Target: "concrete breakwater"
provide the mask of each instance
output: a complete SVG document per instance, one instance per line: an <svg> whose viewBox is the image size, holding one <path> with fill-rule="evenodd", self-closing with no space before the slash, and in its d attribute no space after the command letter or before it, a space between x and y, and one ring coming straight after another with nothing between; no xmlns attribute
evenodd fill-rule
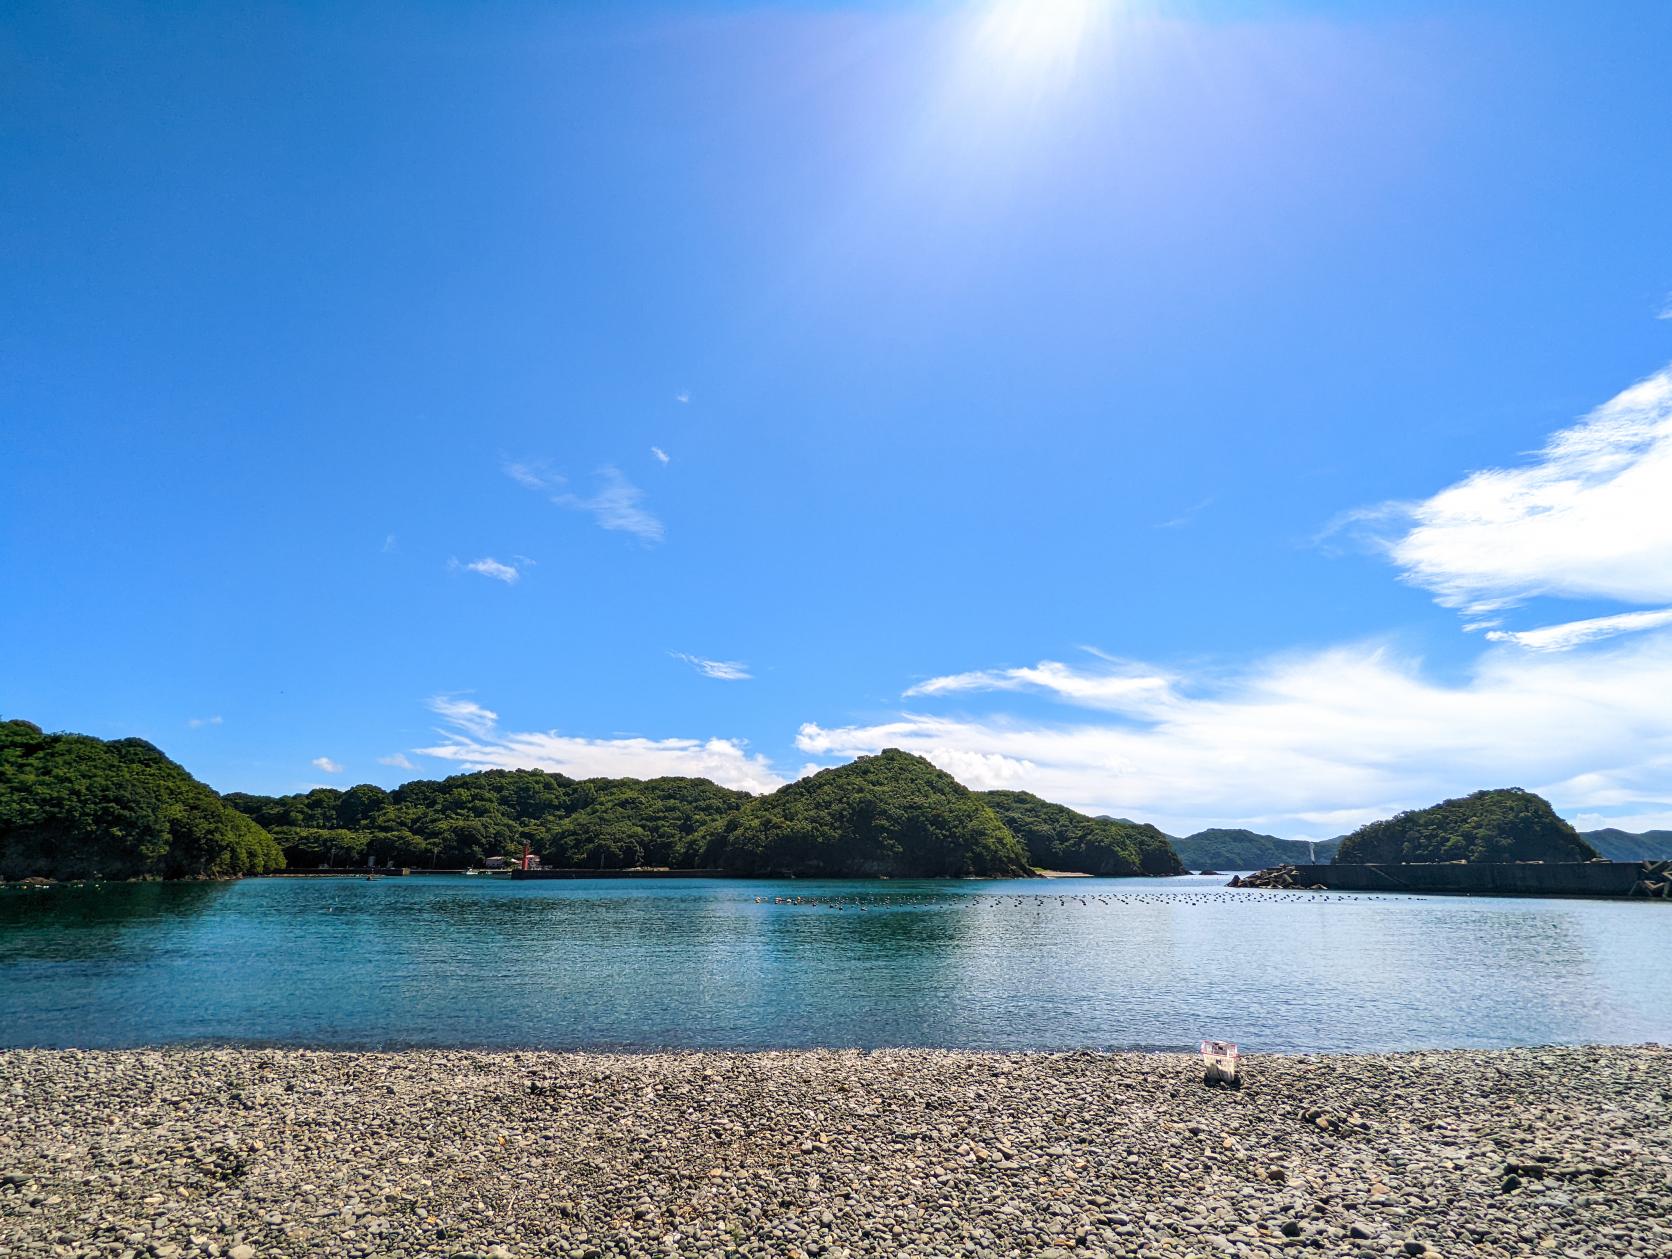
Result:
<svg viewBox="0 0 1672 1259"><path fill-rule="evenodd" d="M654 867L602 869L542 867L528 870L513 868L508 872L513 880L635 879L700 878L720 878L737 877L720 870Z"/></svg>
<svg viewBox="0 0 1672 1259"><path fill-rule="evenodd" d="M1232 878L1230 886L1265 888L1321 889L1336 891L1389 891L1410 893L1606 897L1642 896L1672 900L1672 862L1502 863L1456 863L1290 865L1277 867L1243 878Z"/></svg>
<svg viewBox="0 0 1672 1259"><path fill-rule="evenodd" d="M0 1254L273 1259L323 1255L599 1259L847 1257L1089 1259L1231 1256L1665 1256L1672 1253L1671 1051L1650 1046L1245 1058L1242 1091L1203 1088L1201 1059L1189 1054L997 1054L915 1051L640 1054L427 1052L361 1054L253 1049L0 1052Z"/></svg>

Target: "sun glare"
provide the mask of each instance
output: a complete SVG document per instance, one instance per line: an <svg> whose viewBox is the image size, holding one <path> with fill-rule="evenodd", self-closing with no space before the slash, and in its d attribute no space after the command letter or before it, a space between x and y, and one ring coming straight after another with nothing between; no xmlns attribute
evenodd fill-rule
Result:
<svg viewBox="0 0 1672 1259"><path fill-rule="evenodd" d="M979 40L994 60L1002 60L1018 70L1045 71L1065 68L1073 63L1085 39L1104 16L1112 0L995 0L982 20Z"/></svg>

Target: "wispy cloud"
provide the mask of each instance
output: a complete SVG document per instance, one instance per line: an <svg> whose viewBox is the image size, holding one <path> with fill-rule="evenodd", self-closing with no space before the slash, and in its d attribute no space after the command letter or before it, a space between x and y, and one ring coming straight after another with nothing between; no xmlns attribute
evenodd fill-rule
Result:
<svg viewBox="0 0 1672 1259"><path fill-rule="evenodd" d="M611 466L599 467L599 483L590 497L561 492L552 502L579 512L589 512L601 528L612 528L649 542L660 542L662 538L662 522L644 507L644 492Z"/></svg>
<svg viewBox="0 0 1672 1259"><path fill-rule="evenodd" d="M398 544L397 534L391 532L386 535L383 545L381 549L383 553L391 553L397 550Z"/></svg>
<svg viewBox="0 0 1672 1259"><path fill-rule="evenodd" d="M434 695L426 702L429 708L451 726L475 736L485 737L493 731L498 721L498 715L472 700L455 693Z"/></svg>
<svg viewBox="0 0 1672 1259"><path fill-rule="evenodd" d="M524 461L503 463L505 474L525 488L550 492L550 501L563 508L588 513L601 528L629 533L648 543L661 542L665 532L663 522L644 505L645 492L630 481L614 465L605 465L597 470L593 494L580 494L561 488L567 484L565 477L551 471L544 461Z"/></svg>
<svg viewBox="0 0 1672 1259"><path fill-rule="evenodd" d="M667 465L670 461L670 457L662 448L653 445L650 449L651 454L660 464Z"/></svg>
<svg viewBox="0 0 1672 1259"><path fill-rule="evenodd" d="M187 722L188 727L194 729L220 726L224 721L220 714L210 716L189 718Z"/></svg>
<svg viewBox="0 0 1672 1259"><path fill-rule="evenodd" d="M1672 625L1672 608L1625 613L1574 621L1522 631L1492 630L1485 635L1489 640L1512 643L1523 648L1538 651L1567 651L1585 644L1627 633L1660 628Z"/></svg>
<svg viewBox="0 0 1672 1259"><path fill-rule="evenodd" d="M416 766L403 752L377 758L379 764L386 766L407 770L416 770Z"/></svg>
<svg viewBox="0 0 1672 1259"><path fill-rule="evenodd" d="M462 564L452 560L452 566L476 573L507 584L516 584L520 579L521 573L516 565L503 563L491 557L484 557Z"/></svg>
<svg viewBox="0 0 1672 1259"><path fill-rule="evenodd" d="M1376 817L1489 785L1527 786L1588 823L1672 824L1672 724L1664 698L1672 693L1672 607L1640 608L1526 630L1504 628L1507 610L1540 597L1582 597L1628 604L1672 603L1672 377L1669 370L1626 390L1553 439L1523 466L1477 472L1426 500L1356 513L1408 580L1464 614L1490 641L1460 678L1440 677L1381 642L1281 655L1234 670L1196 675L1108 657L1086 666L1054 662L940 675L908 689L915 710L866 725L801 727L796 747L815 759L844 758L893 746L924 755L972 787L1021 787L1081 809L1150 819L1177 833L1212 824L1246 824L1295 836L1326 837ZM941 714L932 701L1027 692L1065 706L1054 720L1014 712Z"/></svg>
<svg viewBox="0 0 1672 1259"><path fill-rule="evenodd" d="M1114 659L1095 669L1077 669L1064 663L1046 660L1032 666L967 672L934 677L913 685L904 692L904 699L972 692L1011 691L1038 691L1075 704L1133 714L1158 714L1175 703L1173 676L1148 666Z"/></svg>
<svg viewBox="0 0 1672 1259"><path fill-rule="evenodd" d="M344 766L340 763L327 756L320 756L313 759L311 763L314 767L325 773L332 774L338 774L343 772Z"/></svg>
<svg viewBox="0 0 1672 1259"><path fill-rule="evenodd" d="M681 404L688 404L691 399L690 391L682 390L675 394L675 401Z"/></svg>
<svg viewBox="0 0 1672 1259"><path fill-rule="evenodd" d="M1520 467L1479 471L1424 501L1358 514L1360 520L1400 530L1382 543L1405 580L1433 592L1439 603L1474 616L1513 607L1539 596L1609 599L1624 603L1664 603L1672 599L1672 419L1672 372L1670 368L1643 380L1596 409L1576 425L1557 433L1531 461Z"/></svg>
<svg viewBox="0 0 1672 1259"><path fill-rule="evenodd" d="M675 658L684 661L705 676L720 680L734 681L739 680L749 680L752 676L744 662L709 659L678 651L669 653Z"/></svg>
<svg viewBox="0 0 1672 1259"><path fill-rule="evenodd" d="M607 465L599 469L594 493L586 496L567 493L555 495L551 501L562 507L589 513L601 528L629 533L648 543L659 543L664 537L664 525L660 519L643 506L644 492L632 483L615 467Z"/></svg>
<svg viewBox="0 0 1672 1259"><path fill-rule="evenodd" d="M421 755L444 760L469 770L496 768L542 769L576 778L689 776L706 777L722 785L758 793L776 789L785 781L762 755L749 753L743 740L719 738L585 738L546 732L499 732L496 715L474 703L444 696L430 700L430 707L444 716L453 728L442 732L442 742L416 751Z"/></svg>
<svg viewBox="0 0 1672 1259"><path fill-rule="evenodd" d="M1162 529L1178 529L1192 523L1195 518L1214 503L1214 498L1210 496L1202 499L1170 519L1160 522L1154 527Z"/></svg>
<svg viewBox="0 0 1672 1259"><path fill-rule="evenodd" d="M1121 705L1123 720L947 716L911 711L875 724L842 727L802 726L796 746L810 757L843 758L894 746L923 755L972 787L1021 787L1092 813L1107 812L1153 820L1176 832L1214 824L1257 824L1280 833L1324 837L1368 820L1483 786L1516 784L1542 791L1568 810L1618 808L1672 819L1672 729L1663 698L1672 693L1672 633L1660 633L1606 650L1560 654L1490 649L1462 682L1441 682L1383 645L1371 644L1266 660L1230 677L1168 678L1167 698L1144 714ZM1050 691L1075 708L1104 709L1107 696L1062 685ZM1009 677L1004 671L951 677Z"/></svg>
<svg viewBox="0 0 1672 1259"><path fill-rule="evenodd" d="M502 461L502 469L507 476L520 485L531 490L547 490L559 488L565 483L565 478L551 469L545 460Z"/></svg>

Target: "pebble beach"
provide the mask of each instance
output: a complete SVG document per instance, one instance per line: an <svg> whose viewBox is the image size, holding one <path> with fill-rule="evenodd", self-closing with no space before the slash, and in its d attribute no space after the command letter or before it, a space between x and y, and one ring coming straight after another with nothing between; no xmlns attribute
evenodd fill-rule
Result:
<svg viewBox="0 0 1672 1259"><path fill-rule="evenodd" d="M1179 1054L997 1054L906 1050L624 1054L436 1051L353 1053L252 1049L0 1052L0 1254L22 1256L418 1257L882 1256L1067 1257L1320 1254L1362 1256L1672 1256L1672 1049L1648 1046L1245 1058L1242 1090L1205 1089L1199 1059Z"/></svg>

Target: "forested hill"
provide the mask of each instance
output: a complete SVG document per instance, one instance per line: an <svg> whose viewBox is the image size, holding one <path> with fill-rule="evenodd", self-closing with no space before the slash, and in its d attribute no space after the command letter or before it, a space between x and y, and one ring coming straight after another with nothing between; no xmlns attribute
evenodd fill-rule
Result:
<svg viewBox="0 0 1672 1259"><path fill-rule="evenodd" d="M1648 861L1672 860L1672 830L1653 830L1640 833L1632 833L1613 828L1580 832L1582 838L1603 856L1613 861Z"/></svg>
<svg viewBox="0 0 1672 1259"><path fill-rule="evenodd" d="M108 741L77 734L48 734L28 721L0 721L0 878L199 878L261 873L283 867L279 846L258 824L225 804L217 794L147 742L133 738Z"/></svg>
<svg viewBox="0 0 1672 1259"><path fill-rule="evenodd" d="M389 792L368 784L342 791L323 787L304 794L275 797L230 792L224 799L266 827L284 846L287 858L296 866L394 865L448 868L481 865L488 856L512 856L526 844L549 865L609 869L649 866L689 867L699 864L696 835L740 809L751 796L699 778L577 779L537 770L488 770L435 780L413 780Z"/></svg>
<svg viewBox="0 0 1672 1259"><path fill-rule="evenodd" d="M1183 869L1163 834L1154 827L1096 819L1022 793L973 793L924 759L895 749L819 773L759 798L689 778L576 780L539 771L486 771L406 784L390 793L369 785L273 798L232 792L226 799L272 831L298 866L386 864L444 868L480 864L489 855L513 855L526 843L550 866L608 869L641 865L841 876L1028 874L1032 866L1102 875L1173 874Z"/></svg>
<svg viewBox="0 0 1672 1259"><path fill-rule="evenodd" d="M1023 791L993 790L978 794L1023 844L1031 864L1042 869L1110 876L1171 875L1184 873L1184 867L1165 834L1153 826L1113 818L1089 816Z"/></svg>
<svg viewBox="0 0 1672 1259"><path fill-rule="evenodd" d="M1028 853L984 800L923 758L891 749L812 775L746 803L735 815L719 823L705 838L702 864L743 873L785 873L834 876L1030 876Z"/></svg>
<svg viewBox="0 0 1672 1259"><path fill-rule="evenodd" d="M1183 870L1165 835L1152 826L1095 818L1020 792L974 793L923 758L893 749L815 774L760 798L695 778L577 780L537 770L491 770L407 783L391 791L367 784L280 796L231 793L222 798L146 742L47 734L25 721L0 723L0 877L203 877L267 872L282 866L456 868L519 854L525 844L551 866L598 869L659 867L823 876L1028 876L1035 866L1100 875L1174 874Z"/></svg>
<svg viewBox="0 0 1672 1259"><path fill-rule="evenodd" d="M1517 787L1482 791L1366 825L1343 839L1336 863L1510 862L1519 861L1573 862L1594 859L1598 853L1539 796Z"/></svg>
<svg viewBox="0 0 1672 1259"><path fill-rule="evenodd" d="M1339 838L1313 843L1281 838L1244 829L1211 828L1171 841L1181 860L1192 870L1256 870L1284 864L1329 863L1340 845Z"/></svg>

